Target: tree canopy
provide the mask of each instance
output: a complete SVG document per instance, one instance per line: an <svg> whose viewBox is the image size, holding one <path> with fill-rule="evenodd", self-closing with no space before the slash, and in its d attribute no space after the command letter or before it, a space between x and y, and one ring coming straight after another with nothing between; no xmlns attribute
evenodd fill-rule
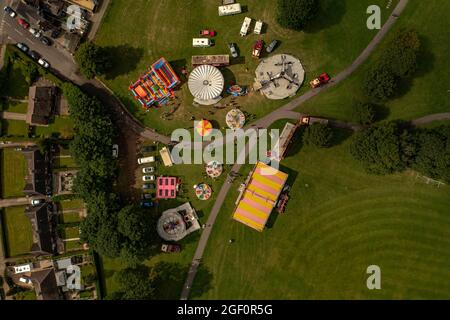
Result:
<svg viewBox="0 0 450 320"><path fill-rule="evenodd" d="M318 10L319 6L319 0L278 0L278 15L277 20L280 26L290 29L297 30L303 30L307 25L315 16Z"/></svg>
<svg viewBox="0 0 450 320"><path fill-rule="evenodd" d="M131 268L126 268L114 274L114 279L118 286L118 291L111 296L110 295L110 299L135 300L148 300L154 298L154 286L153 282L154 280L152 276L149 268L145 266L139 266Z"/></svg>
<svg viewBox="0 0 450 320"><path fill-rule="evenodd" d="M333 133L331 128L326 125L318 123L315 123L306 128L303 136L303 140L306 145L314 146L323 148L329 146L333 137Z"/></svg>
<svg viewBox="0 0 450 320"><path fill-rule="evenodd" d="M110 67L110 58L107 50L91 42L84 42L78 49L75 54L75 59L83 75L89 79L91 79L98 75L101 75L106 73Z"/></svg>
<svg viewBox="0 0 450 320"><path fill-rule="evenodd" d="M352 121L359 124L366 125L372 124L375 118L375 105L374 105L370 103L364 103L361 102L353 104L352 109Z"/></svg>

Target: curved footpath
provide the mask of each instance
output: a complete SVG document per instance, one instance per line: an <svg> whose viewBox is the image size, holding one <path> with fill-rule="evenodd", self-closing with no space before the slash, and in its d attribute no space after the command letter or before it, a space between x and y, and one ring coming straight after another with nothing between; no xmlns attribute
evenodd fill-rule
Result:
<svg viewBox="0 0 450 320"><path fill-rule="evenodd" d="M330 83L325 86L309 91L305 94L291 101L285 105L266 116L258 120L253 124L259 127L266 127L272 123L277 119L280 112L288 112L293 110L306 101L326 90L336 85L344 80L348 77L366 61L371 54L376 48L392 27L407 5L408 0L400 0L392 14L382 28L357 59L346 69L337 75ZM214 224L218 214L227 195L232 185L231 183L226 182L222 187L215 202L207 221L206 226L202 233L182 291L180 299L187 300L196 274ZM232 167L232 171L238 172L241 166L236 164Z"/></svg>

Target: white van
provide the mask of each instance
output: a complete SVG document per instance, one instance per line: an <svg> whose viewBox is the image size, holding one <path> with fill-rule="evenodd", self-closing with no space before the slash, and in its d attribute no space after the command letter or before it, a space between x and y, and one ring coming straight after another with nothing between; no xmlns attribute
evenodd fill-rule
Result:
<svg viewBox="0 0 450 320"><path fill-rule="evenodd" d="M247 35L252 19L248 17L245 17L245 18L240 31L240 35L243 37Z"/></svg>
<svg viewBox="0 0 450 320"><path fill-rule="evenodd" d="M210 39L206 38L193 38L193 47L210 47L212 44Z"/></svg>
<svg viewBox="0 0 450 320"><path fill-rule="evenodd" d="M140 158L138 160L138 164L143 164L155 162L155 157L153 156L148 156L150 157L146 157Z"/></svg>
<svg viewBox="0 0 450 320"><path fill-rule="evenodd" d="M262 30L263 24L264 23L260 20L258 20L255 25L254 32L254 33L259 35L259 33L260 35Z"/></svg>

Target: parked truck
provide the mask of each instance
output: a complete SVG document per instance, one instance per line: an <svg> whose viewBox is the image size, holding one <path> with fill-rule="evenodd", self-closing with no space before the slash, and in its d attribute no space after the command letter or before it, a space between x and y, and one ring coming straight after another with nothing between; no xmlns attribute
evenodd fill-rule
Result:
<svg viewBox="0 0 450 320"><path fill-rule="evenodd" d="M263 40L261 39L259 40L257 40L253 48L252 55L255 58L259 58L261 54L264 44Z"/></svg>
<svg viewBox="0 0 450 320"><path fill-rule="evenodd" d="M327 73L323 73L318 77L310 82L310 86L313 88L316 88L328 83L329 82L331 78L330 77Z"/></svg>
<svg viewBox="0 0 450 320"><path fill-rule="evenodd" d="M329 121L328 119L316 117L308 116L302 116L301 121L301 125L311 125L315 123L320 123L326 125L328 125Z"/></svg>

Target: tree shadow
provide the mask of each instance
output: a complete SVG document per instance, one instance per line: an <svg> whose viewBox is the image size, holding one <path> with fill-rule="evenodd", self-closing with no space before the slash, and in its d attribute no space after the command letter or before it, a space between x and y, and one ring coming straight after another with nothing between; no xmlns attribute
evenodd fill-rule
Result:
<svg viewBox="0 0 450 320"><path fill-rule="evenodd" d="M131 71L136 69L140 62L143 56L144 52L143 48L135 48L125 44L120 45L104 47L105 51L108 52L109 57L111 65L105 76L107 80L113 79L121 75L127 74Z"/></svg>
<svg viewBox="0 0 450 320"><path fill-rule="evenodd" d="M374 111L375 115L374 118L374 122L378 122L384 120L388 118L390 114L390 108L387 107L387 106L379 104L374 104Z"/></svg>
<svg viewBox="0 0 450 320"><path fill-rule="evenodd" d="M430 40L426 37L419 35L421 46L417 56L418 68L414 76L418 78L423 77L434 69L436 58L433 52L432 48L432 44Z"/></svg>
<svg viewBox="0 0 450 320"><path fill-rule="evenodd" d="M155 287L155 299L160 300L176 300L180 298L180 294L183 287L186 276L190 266L185 267L178 263L158 262L152 269L152 271L155 275L154 281L153 283Z"/></svg>
<svg viewBox="0 0 450 320"><path fill-rule="evenodd" d="M188 79L182 73L183 68L188 68L186 59L177 59L179 60L175 60L169 61L169 63L173 69L176 74L179 78L181 82L181 83L176 89L181 87Z"/></svg>
<svg viewBox="0 0 450 320"><path fill-rule="evenodd" d="M229 87L228 86L236 84L236 78L234 74L231 70L227 68L225 68L221 69L221 70L224 77L225 83L225 88Z"/></svg>
<svg viewBox="0 0 450 320"><path fill-rule="evenodd" d="M197 270L197 273L191 289L190 296L191 300L193 298L199 298L205 293L211 290L212 288L213 275L209 270L209 269L202 264L200 264Z"/></svg>
<svg viewBox="0 0 450 320"><path fill-rule="evenodd" d="M349 130L336 128L332 128L333 134L332 138L330 142L330 147L334 147L340 145L353 135L353 131Z"/></svg>
<svg viewBox="0 0 450 320"><path fill-rule="evenodd" d="M314 19L308 24L304 30L305 33L315 33L339 24L342 20L347 10L346 5L346 1L322 0L318 3L320 3L318 11Z"/></svg>
<svg viewBox="0 0 450 320"><path fill-rule="evenodd" d="M297 155L301 150L303 146L303 141L304 127L300 127L295 134L289 147L286 153L285 158L288 158Z"/></svg>

